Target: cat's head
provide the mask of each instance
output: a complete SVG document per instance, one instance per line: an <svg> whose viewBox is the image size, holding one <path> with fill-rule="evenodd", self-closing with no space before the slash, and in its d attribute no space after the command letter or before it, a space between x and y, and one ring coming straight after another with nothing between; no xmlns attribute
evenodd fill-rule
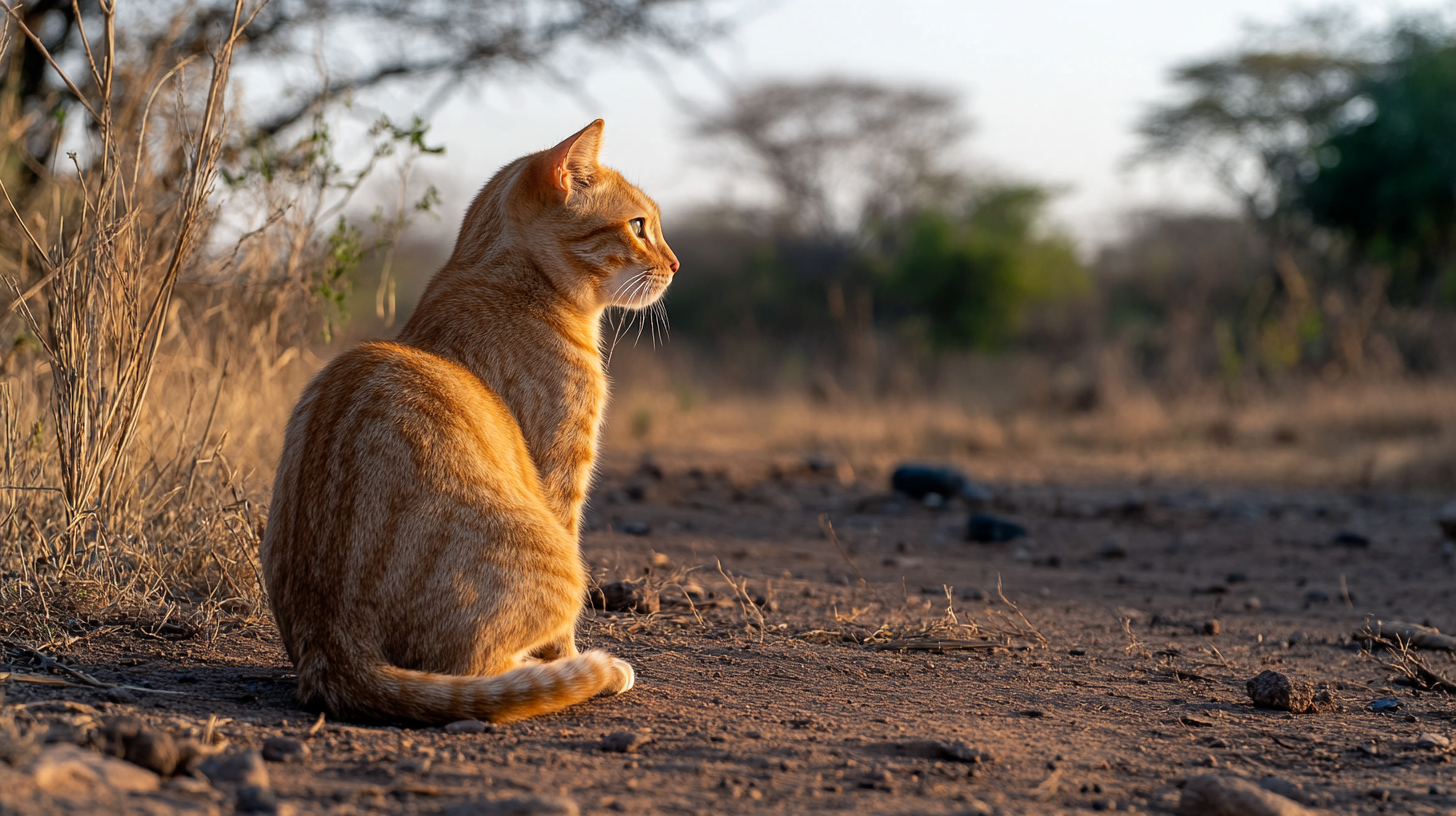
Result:
<svg viewBox="0 0 1456 816"><path fill-rule="evenodd" d="M524 240L518 250L527 252L557 288L588 309L615 305L639 310L660 299L680 265L663 236L657 203L615 171L597 162L605 123L600 118L551 149L527 156L503 170L501 176L515 170L506 199L513 234Z"/></svg>

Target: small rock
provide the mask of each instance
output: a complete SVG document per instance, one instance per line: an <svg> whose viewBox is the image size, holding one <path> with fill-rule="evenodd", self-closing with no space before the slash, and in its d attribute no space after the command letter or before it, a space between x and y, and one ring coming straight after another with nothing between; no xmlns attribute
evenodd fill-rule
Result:
<svg viewBox="0 0 1456 816"><path fill-rule="evenodd" d="M1450 789L1443 785L1437 784L1433 784L1428 788L1428 793L1433 796L1445 796L1449 795Z"/></svg>
<svg viewBox="0 0 1456 816"><path fill-rule="evenodd" d="M644 733L622 731L624 732L615 732L604 737L601 742L600 749L607 752L622 753L635 752L642 746L652 741L652 737Z"/></svg>
<svg viewBox="0 0 1456 816"><path fill-rule="evenodd" d="M106 700L111 703L121 705L131 705L136 703L138 698L136 694L128 689L120 687L115 687L107 690L104 695Z"/></svg>
<svg viewBox="0 0 1456 816"><path fill-rule="evenodd" d="M1397 698L1391 697L1383 697L1375 700L1366 705L1370 711L1378 713L1391 713L1402 710L1403 706Z"/></svg>
<svg viewBox="0 0 1456 816"><path fill-rule="evenodd" d="M296 739L280 736L273 736L265 740L260 753L264 761L282 763L295 763L307 761L310 753L309 747L304 743Z"/></svg>
<svg viewBox="0 0 1456 816"><path fill-rule="evenodd" d="M1309 603L1321 603L1328 602L1330 598L1329 593L1323 590L1311 590L1305 593L1305 600Z"/></svg>
<svg viewBox="0 0 1456 816"><path fill-rule="evenodd" d="M1431 733L1419 735L1416 743L1419 748L1435 750L1443 750L1448 749L1451 745L1451 740L1443 735Z"/></svg>
<svg viewBox="0 0 1456 816"><path fill-rule="evenodd" d="M240 750L208 759L197 765L197 770L215 785L220 784L239 787L252 785L263 788L270 788L268 772L263 757L258 750Z"/></svg>
<svg viewBox="0 0 1456 816"><path fill-rule="evenodd" d="M151 792L160 788L160 780L157 774L133 764L67 744L61 744L46 748L26 769L39 789L52 793L80 793L99 786L127 792Z"/></svg>
<svg viewBox="0 0 1456 816"><path fill-rule="evenodd" d="M1388 789L1382 788L1375 788L1367 792L1367 796L1380 802L1388 801L1391 797L1391 793Z"/></svg>
<svg viewBox="0 0 1456 816"><path fill-rule="evenodd" d="M1203 624L1202 631L1207 635L1218 635L1221 631L1221 625L1218 619L1211 619Z"/></svg>
<svg viewBox="0 0 1456 816"><path fill-rule="evenodd" d="M1246 611L1255 612L1259 611L1262 606L1261 600L1257 597L1250 597L1244 600L1243 605Z"/></svg>
<svg viewBox="0 0 1456 816"><path fill-rule="evenodd" d="M1087 653L1086 648L1076 647L1068 650L1068 654L1071 656L1085 656Z"/></svg>
<svg viewBox="0 0 1456 816"><path fill-rule="evenodd" d="M483 721L472 719L466 719L453 722L446 725L444 729L447 733L456 734L480 734L492 730L491 726Z"/></svg>
<svg viewBox="0 0 1456 816"><path fill-rule="evenodd" d="M1341 531L1335 535L1332 541L1332 545L1354 548L1369 548L1371 544L1371 539L1365 535L1351 531Z"/></svg>
<svg viewBox="0 0 1456 816"><path fill-rule="evenodd" d="M1129 555L1125 544L1118 537L1107 537L1099 547L1097 553L1098 557L1108 560L1116 560L1125 558Z"/></svg>
<svg viewBox="0 0 1456 816"><path fill-rule="evenodd" d="M428 773L432 766L432 760L426 756L403 757L396 761L394 769L396 775L422 775Z"/></svg>
<svg viewBox="0 0 1456 816"><path fill-rule="evenodd" d="M903 493L915 500L923 500L930 495L938 495L946 499L960 496L969 482L963 474L954 468L911 464L899 466L892 474L891 483L892 490Z"/></svg>
<svg viewBox="0 0 1456 816"><path fill-rule="evenodd" d="M1229 584L1242 583L1247 581L1247 577L1244 573L1238 572L1231 572L1226 577L1225 582Z"/></svg>
<svg viewBox="0 0 1456 816"><path fill-rule="evenodd" d="M608 583L593 591L592 596L595 608L609 612L635 612L641 614L650 614L658 612L660 608L660 599L657 592L648 588L643 580L635 581L619 581Z"/></svg>
<svg viewBox="0 0 1456 816"><path fill-rule="evenodd" d="M1256 707L1300 713L1318 710L1315 691L1311 684L1301 681L1294 681L1282 673L1266 670L1246 682L1246 691Z"/></svg>
<svg viewBox="0 0 1456 816"><path fill-rule="evenodd" d="M975 764L990 763L995 762L995 757L989 753L977 748L971 748L960 742L937 742L932 743L932 754L936 757L962 763Z"/></svg>
<svg viewBox="0 0 1456 816"><path fill-rule="evenodd" d="M1444 506L1438 515L1437 522L1439 526L1447 538L1456 541L1456 500Z"/></svg>
<svg viewBox="0 0 1456 816"><path fill-rule="evenodd" d="M1302 804L1308 804L1308 798L1302 786L1297 783L1276 776L1270 775L1260 779L1258 783L1259 787Z"/></svg>
<svg viewBox="0 0 1456 816"><path fill-rule="evenodd" d="M235 794L235 808L237 813L250 813L267 814L276 813L278 809L278 803L276 798L269 788L254 785L246 785L238 788Z"/></svg>
<svg viewBox="0 0 1456 816"><path fill-rule="evenodd" d="M445 810L443 816L579 816L580 810L575 801L564 797L548 796L528 796L488 802L469 802L457 804Z"/></svg>
<svg viewBox="0 0 1456 816"><path fill-rule="evenodd" d="M624 534L636 536L647 536L651 534L651 528L647 523L640 521L624 523L618 530Z"/></svg>
<svg viewBox="0 0 1456 816"><path fill-rule="evenodd" d="M970 518L967 530L967 539L972 542L985 543L1005 543L1024 537L1028 534L1027 529L1021 525L989 515L977 513Z"/></svg>
<svg viewBox="0 0 1456 816"><path fill-rule="evenodd" d="M1183 789L1178 812L1184 816L1312 816L1313 812L1292 800L1241 778L1212 775L1205 775L1189 779Z"/></svg>
<svg viewBox="0 0 1456 816"><path fill-rule="evenodd" d="M109 721L102 727L101 734L105 752L147 769L164 777L172 775L178 767L180 754L176 741L170 733L146 728L142 722L132 717L119 717Z"/></svg>

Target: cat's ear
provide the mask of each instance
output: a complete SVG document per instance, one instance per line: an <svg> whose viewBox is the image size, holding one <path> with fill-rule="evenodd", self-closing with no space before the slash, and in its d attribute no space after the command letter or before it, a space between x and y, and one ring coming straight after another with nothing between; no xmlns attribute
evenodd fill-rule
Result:
<svg viewBox="0 0 1456 816"><path fill-rule="evenodd" d="M598 119L546 152L551 185L564 202L569 199L574 187L579 187L588 184L598 165L598 159L604 127L604 120Z"/></svg>

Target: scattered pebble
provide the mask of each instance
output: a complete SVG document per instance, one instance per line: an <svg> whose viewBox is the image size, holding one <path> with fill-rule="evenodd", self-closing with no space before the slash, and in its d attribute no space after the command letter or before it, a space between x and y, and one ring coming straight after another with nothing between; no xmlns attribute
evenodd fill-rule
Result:
<svg viewBox="0 0 1456 816"><path fill-rule="evenodd" d="M1028 531L1024 526L990 515L977 513L971 516L967 529L967 540L980 543L1006 543L1028 535Z"/></svg>
<svg viewBox="0 0 1456 816"><path fill-rule="evenodd" d="M1443 750L1448 749L1451 745L1451 740L1443 735L1431 733L1419 735L1416 743L1419 748L1434 750Z"/></svg>
<svg viewBox="0 0 1456 816"><path fill-rule="evenodd" d="M1244 573L1238 572L1231 572L1226 577L1225 581L1229 584L1242 583L1247 581L1247 577Z"/></svg>
<svg viewBox="0 0 1456 816"><path fill-rule="evenodd" d="M1244 600L1243 604L1245 611L1256 612L1262 608L1261 600L1257 597L1252 597L1252 596Z"/></svg>
<svg viewBox="0 0 1456 816"><path fill-rule="evenodd" d="M1341 531L1335 535L1332 541L1332 545L1356 548L1369 548L1371 544L1371 539L1365 535L1351 531Z"/></svg>
<svg viewBox="0 0 1456 816"><path fill-rule="evenodd" d="M310 753L309 747L304 743L296 739L282 736L268 737L264 742L260 753L265 761L281 763L295 763L307 761Z"/></svg>
<svg viewBox="0 0 1456 816"><path fill-rule="evenodd" d="M959 762L974 764L991 763L996 761L994 756L987 752L976 748L971 748L960 742L946 742L936 741L932 743L932 754L939 758Z"/></svg>
<svg viewBox="0 0 1456 816"><path fill-rule="evenodd" d="M134 764L86 750L70 744L58 744L46 748L26 768L38 788L52 794L78 794L97 788L107 788L127 792L151 792L160 788L160 780L157 774Z"/></svg>
<svg viewBox="0 0 1456 816"><path fill-rule="evenodd" d="M279 809L279 804L272 791L267 788L254 785L246 785L238 788L235 794L235 809L236 813L263 814L270 814L277 813Z"/></svg>
<svg viewBox="0 0 1456 816"><path fill-rule="evenodd" d="M640 747L653 741L651 736L644 733L623 731L609 734L603 738L600 747L604 751L616 753L628 753L637 751Z"/></svg>
<svg viewBox="0 0 1456 816"><path fill-rule="evenodd" d="M1429 787L1428 792L1430 795L1437 796L1445 796L1449 795L1450 789L1443 785L1438 784L1434 784Z"/></svg>
<svg viewBox="0 0 1456 816"><path fill-rule="evenodd" d="M1128 555L1128 550L1122 540L1116 537L1108 537L1101 544L1097 552L1098 557L1108 560L1114 560L1126 558Z"/></svg>
<svg viewBox="0 0 1456 816"><path fill-rule="evenodd" d="M1378 713L1391 713L1402 710L1402 704L1397 698L1391 697L1385 697L1374 700L1367 705L1368 710Z"/></svg>
<svg viewBox="0 0 1456 816"><path fill-rule="evenodd" d="M1266 670L1246 682L1246 691L1256 707L1277 710L1288 711L1296 714L1321 710L1330 702L1328 695L1323 695L1324 699L1318 699L1314 688L1309 682L1295 681L1282 673Z"/></svg>
<svg viewBox="0 0 1456 816"><path fill-rule="evenodd" d="M469 802L457 804L445 810L443 816L579 816L580 810L578 804L573 800L565 797L551 796L526 796L489 802Z"/></svg>
<svg viewBox="0 0 1456 816"><path fill-rule="evenodd" d="M608 612L634 612L642 614L650 614L658 612L660 608L660 599L657 592L647 587L644 580L611 582L593 590L592 597L595 608Z"/></svg>
<svg viewBox="0 0 1456 816"><path fill-rule="evenodd" d="M445 732L453 734L480 734L492 730L492 726L482 721L473 719L466 719L450 723L444 727Z"/></svg>
<svg viewBox="0 0 1456 816"><path fill-rule="evenodd" d="M105 753L128 761L164 777L172 775L178 767L180 754L176 740L168 732L149 729L140 721L131 717L120 717L108 721L100 731Z"/></svg>
<svg viewBox="0 0 1456 816"><path fill-rule="evenodd" d="M268 772L261 753L256 750L240 750L214 757L199 764L196 770L213 783L240 787L253 786L264 788L270 788Z"/></svg>
<svg viewBox="0 0 1456 816"><path fill-rule="evenodd" d="M1314 812L1288 798L1241 778L1215 775L1204 775L1189 779L1183 789L1178 812L1184 816L1312 816Z"/></svg>
<svg viewBox="0 0 1456 816"><path fill-rule="evenodd" d="M107 689L104 695L107 701L114 704L125 705L131 705L137 702L137 695L129 689L118 687Z"/></svg>
<svg viewBox="0 0 1456 816"><path fill-rule="evenodd" d="M1302 804L1309 804L1308 798L1302 786L1297 783L1276 776L1270 775L1259 780L1258 785L1264 789Z"/></svg>
<svg viewBox="0 0 1456 816"><path fill-rule="evenodd" d="M1215 619L1211 619L1203 624L1202 630L1205 635L1218 635L1221 631L1221 625L1219 620Z"/></svg>
<svg viewBox="0 0 1456 816"><path fill-rule="evenodd" d="M911 464L899 466L893 473L891 479L892 490L905 494L913 499L922 501L931 495L937 495L944 499L960 496L969 482L964 474L953 468Z"/></svg>
<svg viewBox="0 0 1456 816"><path fill-rule="evenodd" d="M618 531L624 534L636 536L647 536L651 534L651 528L646 522L638 521L624 523L620 527Z"/></svg>

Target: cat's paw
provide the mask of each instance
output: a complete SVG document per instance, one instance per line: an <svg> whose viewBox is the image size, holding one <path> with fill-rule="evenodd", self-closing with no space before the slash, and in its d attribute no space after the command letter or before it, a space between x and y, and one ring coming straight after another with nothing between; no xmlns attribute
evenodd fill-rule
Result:
<svg viewBox="0 0 1456 816"><path fill-rule="evenodd" d="M611 664L619 676L620 682L614 689L610 689L612 694L621 694L626 692L633 688L635 684L635 672L631 665L626 661L619 658L613 658Z"/></svg>

